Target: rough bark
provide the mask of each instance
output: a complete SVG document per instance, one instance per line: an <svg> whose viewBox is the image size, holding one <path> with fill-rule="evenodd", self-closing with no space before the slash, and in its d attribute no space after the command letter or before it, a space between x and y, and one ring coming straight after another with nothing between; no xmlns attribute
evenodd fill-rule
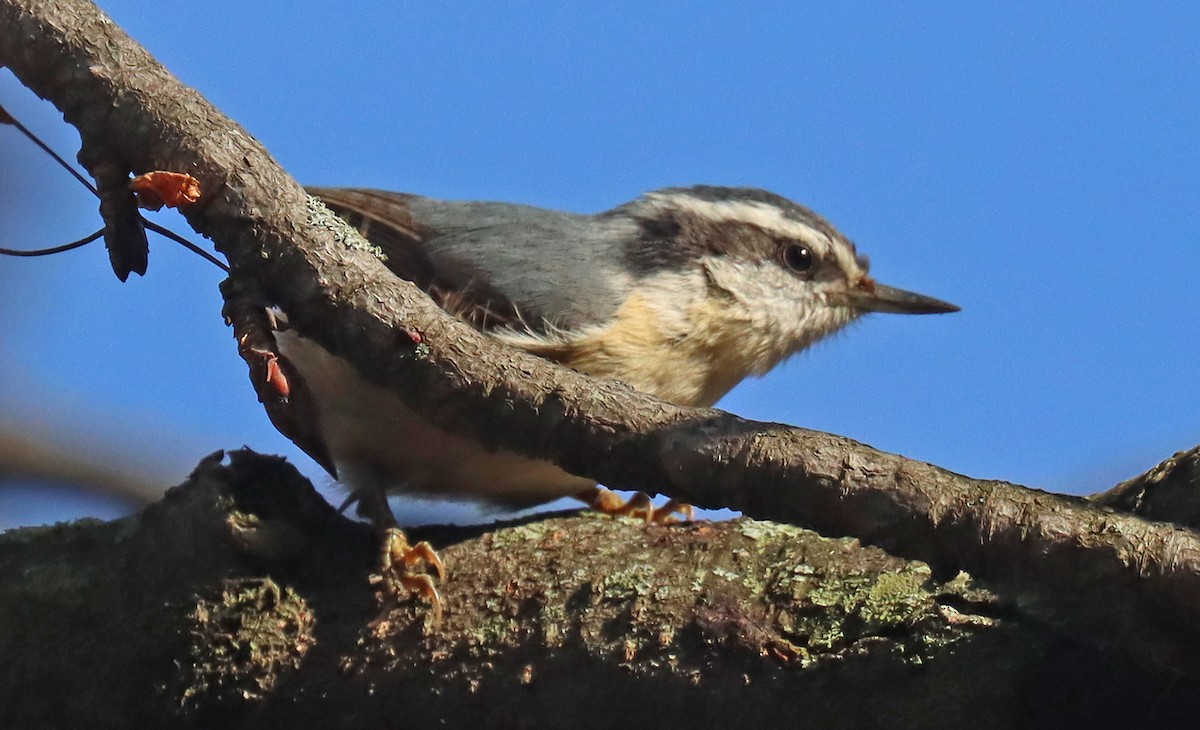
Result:
<svg viewBox="0 0 1200 730"><path fill-rule="evenodd" d="M1200 527L1200 446L1186 451L1177 453L1144 474L1121 483L1106 491L1091 498L1095 503L1136 514L1148 519L1162 521L1193 529Z"/></svg>
<svg viewBox="0 0 1200 730"><path fill-rule="evenodd" d="M200 180L205 198L185 213L196 230L212 238L231 261L234 279L253 280L270 300L284 307L296 326L442 426L503 448L552 459L570 470L616 486L646 487L701 506L731 506L753 516L815 526L832 535L852 535L910 558L926 560L940 576L965 569L1034 607L1041 616L1096 644L1114 644L1133 657L1195 678L1200 673L1200 541L1193 532L1096 507L1086 500L1056 496L1001 482L975 480L866 447L849 439L772 424L755 424L720 412L677 408L612 382L595 381L492 343L444 314L414 288L392 278L358 238L286 176L255 140L174 79L95 8L83 1L0 0L0 61L36 92L54 102L82 135L84 164L110 178L113 166L139 173L159 169L189 172Z"/></svg>
<svg viewBox="0 0 1200 730"><path fill-rule="evenodd" d="M377 548L368 528L340 517L286 461L241 451L204 460L189 480L134 517L109 523L91 521L8 532L0 542L0 726L7 727L417 727L706 727L800 725L827 728L1015 728L1089 724L1093 727L1181 724L1200 710L1197 682L1141 669L1117 652L1105 652L1054 631L1036 608L993 593L965 575L938 582L925 564L897 558L851 539L829 539L807 530L751 519L663 527L585 515L559 515L479 528L425 528L417 536L436 541L451 571L442 626L430 628L428 607L414 600L381 616L367 579Z"/></svg>

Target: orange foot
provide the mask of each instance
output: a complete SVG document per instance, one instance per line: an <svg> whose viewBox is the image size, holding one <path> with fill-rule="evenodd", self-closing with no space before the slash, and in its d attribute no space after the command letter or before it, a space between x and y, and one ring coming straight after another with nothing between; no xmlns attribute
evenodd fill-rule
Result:
<svg viewBox="0 0 1200 730"><path fill-rule="evenodd" d="M693 506L670 499L662 507L655 508L649 496L643 492L638 492L626 501L610 490L597 486L577 494L576 498L588 504L591 509L612 516L625 515L644 518L646 523L669 524L678 521L687 521L692 518ZM680 515L677 521L675 514Z"/></svg>
<svg viewBox="0 0 1200 730"><path fill-rule="evenodd" d="M446 582L446 572L444 564L429 543L424 541L411 546L404 532L395 526L384 529L380 557L380 574L371 577L372 583L383 583L383 594L386 602L377 624L397 603L399 597L414 593L430 601L433 608L433 627L441 622L443 603L429 570L435 571L440 582Z"/></svg>

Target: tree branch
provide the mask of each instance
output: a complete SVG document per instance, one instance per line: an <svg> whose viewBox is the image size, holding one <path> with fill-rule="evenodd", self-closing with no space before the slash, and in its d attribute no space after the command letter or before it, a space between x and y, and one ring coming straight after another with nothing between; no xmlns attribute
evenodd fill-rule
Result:
<svg viewBox="0 0 1200 730"><path fill-rule="evenodd" d="M178 82L95 8L82 0L0 0L0 60L34 91L55 103L80 131L86 149L94 144L135 173L159 169L188 172L200 180L205 198L185 213L196 230L213 239L232 264L232 276L254 278L299 329L439 425L495 446L552 460L573 472L619 487L649 487L700 506L731 506L752 516L811 524L830 534L856 536L905 556L926 560L943 573L966 569L1037 603L1081 635L1121 645L1135 657L1200 676L1200 541L1192 532L1099 508L1084 500L1055 496L1002 482L973 480L942 469L881 452L841 437L770 424L757 424L715 411L679 408L610 381L595 381L492 342L441 312L415 288L392 277L350 229L305 195L255 140Z"/></svg>
<svg viewBox="0 0 1200 730"><path fill-rule="evenodd" d="M161 496L161 486L125 463L61 442L54 442L44 434L37 438L30 437L17 423L0 418L0 489L7 482L28 482L78 487L117 498L129 503L131 507L148 504Z"/></svg>
<svg viewBox="0 0 1200 730"><path fill-rule="evenodd" d="M663 527L581 513L472 528L422 528L414 536L435 541L455 577L445 585L446 616L436 631L427 629L428 608L415 599L373 624L379 608L366 580L378 548L369 527L340 517L284 460L240 451L205 459L186 482L133 518L12 531L0 537L0 626L19 629L0 631L0 726L9 727L595 727L717 728L721 727L919 728L1186 725L1200 710L1200 682L1142 670L1126 658L1071 641L1052 630L1035 607L1009 603L963 575L942 583L927 568L849 539L826 539L810 531L751 519Z"/></svg>
<svg viewBox="0 0 1200 730"><path fill-rule="evenodd" d="M1200 526L1200 446L1178 453L1141 475L1123 482L1104 492L1090 497L1094 503L1137 514L1147 519L1159 520L1194 529Z"/></svg>

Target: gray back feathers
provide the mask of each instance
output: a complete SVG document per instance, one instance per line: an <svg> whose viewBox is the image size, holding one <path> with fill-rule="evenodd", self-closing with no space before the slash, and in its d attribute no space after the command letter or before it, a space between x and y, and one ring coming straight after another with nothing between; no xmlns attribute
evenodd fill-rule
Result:
<svg viewBox="0 0 1200 730"><path fill-rule="evenodd" d="M854 245L815 212L772 193L754 188L695 187L662 189L598 215L582 215L507 203L450 201L372 190L311 187L311 191L385 252L388 265L397 274L418 284L445 308L483 330L501 327L540 333L558 330L576 330L608 321L627 298L640 277L697 266L703 256L731 256L753 261L778 260L785 244L796 237L808 237L819 250L842 248L843 257L825 256L827 265L816 271L821 276L840 276L837 258L854 257Z"/></svg>
<svg viewBox="0 0 1200 730"><path fill-rule="evenodd" d="M399 275L418 284L445 308L483 330L499 327L540 332L556 328L571 330L608 320L628 295L632 282L620 264L620 243L638 234L637 224L624 218L597 222L593 217L505 203L449 201L372 190L312 188L308 189L386 253L388 266Z"/></svg>

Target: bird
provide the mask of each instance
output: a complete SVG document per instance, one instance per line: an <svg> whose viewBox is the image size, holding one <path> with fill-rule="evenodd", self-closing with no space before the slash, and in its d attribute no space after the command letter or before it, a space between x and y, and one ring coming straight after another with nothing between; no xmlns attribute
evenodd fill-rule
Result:
<svg viewBox="0 0 1200 730"><path fill-rule="evenodd" d="M373 189L314 187L307 190L382 251L384 262L394 274L414 283L446 311L498 341L593 376L613 378L670 402L708 408L746 377L763 375L781 362L868 313L932 314L959 311L957 305L878 283L868 274L869 262L852 241L814 211L777 194L754 188L699 185L655 190L601 213L582 214L509 203L447 200ZM428 543L410 545L387 505L387 493L472 500L504 508L522 508L572 495L609 514L635 514L663 523L691 509L672 501L656 509L644 493L626 501L587 478L568 473L550 462L495 450L433 426L389 392L364 380L351 365L284 323L275 332L279 352L304 381L316 420L289 436L349 489L360 513L383 532L379 567L394 594L417 593L431 600L440 619L442 603L430 572L445 580L445 566Z"/></svg>

